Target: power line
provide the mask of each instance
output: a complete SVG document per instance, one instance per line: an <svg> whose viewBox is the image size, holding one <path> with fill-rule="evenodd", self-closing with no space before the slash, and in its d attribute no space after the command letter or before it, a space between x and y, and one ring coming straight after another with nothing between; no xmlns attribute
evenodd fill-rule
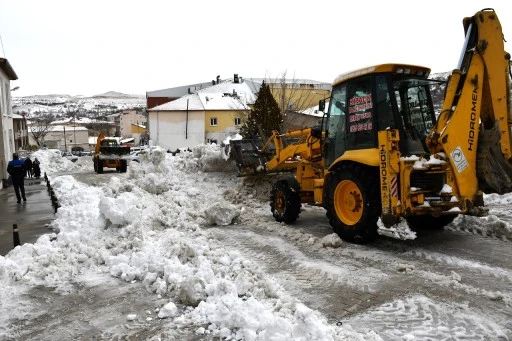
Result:
<svg viewBox="0 0 512 341"><path fill-rule="evenodd" d="M5 59L6 57L5 51L4 49L3 42L1 37L1 33L0 36L0 44L1 44L4 57Z"/></svg>

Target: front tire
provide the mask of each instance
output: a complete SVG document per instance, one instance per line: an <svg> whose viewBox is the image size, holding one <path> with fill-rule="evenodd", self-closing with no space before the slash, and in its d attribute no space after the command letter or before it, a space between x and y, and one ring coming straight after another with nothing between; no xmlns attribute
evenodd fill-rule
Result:
<svg viewBox="0 0 512 341"><path fill-rule="evenodd" d="M342 164L338 169L331 172L327 179L325 204L326 203L327 216L333 229L343 240L360 244L370 243L378 237L377 229L378 231L377 221L381 213L381 206L379 180L378 173L369 167L353 163Z"/></svg>
<svg viewBox="0 0 512 341"><path fill-rule="evenodd" d="M295 222L300 213L301 202L300 197L300 186L295 178L289 178L287 179L277 181L273 186L271 190L270 204L272 213L276 222L283 222L287 224Z"/></svg>

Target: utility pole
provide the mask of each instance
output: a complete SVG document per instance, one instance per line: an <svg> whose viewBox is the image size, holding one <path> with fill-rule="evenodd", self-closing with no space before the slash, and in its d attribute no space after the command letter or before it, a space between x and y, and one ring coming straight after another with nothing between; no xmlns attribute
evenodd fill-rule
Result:
<svg viewBox="0 0 512 341"><path fill-rule="evenodd" d="M64 140L65 148L65 152L67 152L67 148L66 135L65 125L63 126L64 130Z"/></svg>
<svg viewBox="0 0 512 341"><path fill-rule="evenodd" d="M76 116L75 114L73 119L74 121L73 129L74 128L73 130L74 134L74 148L73 148L76 153Z"/></svg>

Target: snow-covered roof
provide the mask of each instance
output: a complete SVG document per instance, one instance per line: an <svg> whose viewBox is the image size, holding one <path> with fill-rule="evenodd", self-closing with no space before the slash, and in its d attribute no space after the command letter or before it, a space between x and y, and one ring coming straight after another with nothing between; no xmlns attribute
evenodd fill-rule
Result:
<svg viewBox="0 0 512 341"><path fill-rule="evenodd" d="M8 60L4 58L0 58L0 69L6 74L10 81L11 80L17 80L18 78L14 70Z"/></svg>
<svg viewBox="0 0 512 341"><path fill-rule="evenodd" d="M150 91L146 92L146 97L163 97L176 98L181 97L201 89L211 86L213 82L209 82L199 83L170 88L158 90Z"/></svg>
<svg viewBox="0 0 512 341"><path fill-rule="evenodd" d="M324 112L319 111L319 105L318 105L299 111L299 113L312 116L318 117L322 117L324 114ZM329 103L330 102L326 101L325 106L326 110L325 108L326 112L329 104Z"/></svg>
<svg viewBox="0 0 512 341"><path fill-rule="evenodd" d="M205 110L197 94L190 94L192 95L187 95L170 102L148 109L148 111L178 111L183 110L196 111L200 111Z"/></svg>
<svg viewBox="0 0 512 341"><path fill-rule="evenodd" d="M50 132L51 131L55 132L64 131L65 128L68 132L71 131L87 131L89 130L85 127L81 126L74 126L70 127L65 125L53 125L52 124Z"/></svg>
<svg viewBox="0 0 512 341"><path fill-rule="evenodd" d="M246 110L248 104L252 104L256 100L256 96L248 84L244 82L240 83L234 83L231 81L227 81L200 90L196 93L187 95L170 102L157 106L147 111L177 111L188 110L192 111L211 110Z"/></svg>
<svg viewBox="0 0 512 341"><path fill-rule="evenodd" d="M81 124L100 123L113 124L114 122L92 119L87 117L77 118L75 119L71 117L72 118L67 118L60 120L51 122L52 125L63 125L73 123L78 125Z"/></svg>
<svg viewBox="0 0 512 341"><path fill-rule="evenodd" d="M245 97L241 96L242 97L235 96L237 95L218 93L199 93L198 95L206 111L207 110L244 110L248 109Z"/></svg>
<svg viewBox="0 0 512 341"><path fill-rule="evenodd" d="M304 79L286 78L278 77L276 78L245 78L244 81L252 81L252 82L261 84L264 80L266 84L276 84L283 83L288 85L293 84L310 84L315 85L316 88L322 88L322 86L326 85L329 90L331 86L331 83L329 83L308 79Z"/></svg>

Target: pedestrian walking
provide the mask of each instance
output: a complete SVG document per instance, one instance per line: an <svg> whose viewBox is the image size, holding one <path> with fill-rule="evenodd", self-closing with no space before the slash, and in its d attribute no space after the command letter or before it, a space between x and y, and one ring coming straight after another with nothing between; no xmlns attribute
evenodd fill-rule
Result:
<svg viewBox="0 0 512 341"><path fill-rule="evenodd" d="M30 158L31 157L27 157L24 162L24 164L26 172L26 177L31 178L32 178L32 162Z"/></svg>
<svg viewBox="0 0 512 341"><path fill-rule="evenodd" d="M13 158L8 164L7 171L11 177L13 185L17 199L17 203L20 203L22 198L25 202L26 200L24 184L24 179L26 171L24 161L19 159L18 154L14 153Z"/></svg>
<svg viewBox="0 0 512 341"><path fill-rule="evenodd" d="M36 157L32 164L33 169L34 177L38 179L40 178L41 171L40 170L40 162Z"/></svg>

